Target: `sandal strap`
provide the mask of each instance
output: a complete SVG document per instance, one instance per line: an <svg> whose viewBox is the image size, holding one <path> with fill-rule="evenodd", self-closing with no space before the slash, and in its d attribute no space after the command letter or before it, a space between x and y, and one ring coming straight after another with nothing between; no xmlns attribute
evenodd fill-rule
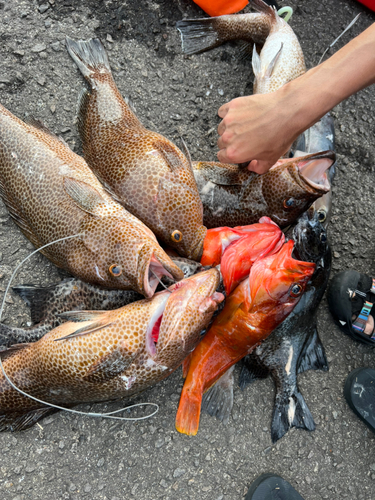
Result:
<svg viewBox="0 0 375 500"><path fill-rule="evenodd" d="M352 324L352 328L354 328L357 332L364 333L365 327L372 308L373 307L373 303L366 301L364 304L360 313L356 319Z"/></svg>
<svg viewBox="0 0 375 500"><path fill-rule="evenodd" d="M372 278L372 286L370 290L370 292L375 294L375 278Z"/></svg>

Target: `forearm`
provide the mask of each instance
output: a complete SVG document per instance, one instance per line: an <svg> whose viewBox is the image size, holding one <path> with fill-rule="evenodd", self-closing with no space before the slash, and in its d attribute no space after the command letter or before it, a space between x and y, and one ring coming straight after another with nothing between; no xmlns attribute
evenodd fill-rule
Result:
<svg viewBox="0 0 375 500"><path fill-rule="evenodd" d="M297 79L290 82L277 91L280 95L280 99L286 107L289 113L295 113L295 119L296 133L301 133L313 124L336 105L351 95L375 82L375 23L330 58L318 66L312 69Z"/></svg>

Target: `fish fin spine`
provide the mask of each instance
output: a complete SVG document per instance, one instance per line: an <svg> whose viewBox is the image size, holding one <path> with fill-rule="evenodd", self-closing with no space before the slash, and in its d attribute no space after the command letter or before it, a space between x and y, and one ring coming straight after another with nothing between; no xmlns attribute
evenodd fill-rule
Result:
<svg viewBox="0 0 375 500"><path fill-rule="evenodd" d="M262 0L249 0L249 7L258 12L266 14L276 20L277 19L276 15L276 11L272 7Z"/></svg>
<svg viewBox="0 0 375 500"><path fill-rule="evenodd" d="M83 75L89 82L97 75L101 75L105 74L112 75L107 54L100 40L97 38L90 39L86 41L83 40L75 41L66 36L66 46L69 53Z"/></svg>

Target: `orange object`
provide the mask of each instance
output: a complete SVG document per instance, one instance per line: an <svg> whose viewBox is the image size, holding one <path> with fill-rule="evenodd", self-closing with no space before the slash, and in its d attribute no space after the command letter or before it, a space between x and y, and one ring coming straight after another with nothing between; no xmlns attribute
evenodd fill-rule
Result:
<svg viewBox="0 0 375 500"><path fill-rule="evenodd" d="M290 239L277 253L258 260L252 266L249 278L241 283L227 299L224 309L215 320L211 328L193 352L190 359L184 363L184 371L187 375L183 388L176 418L176 428L179 432L194 436L198 431L202 399L203 394L233 365L252 350L257 344L263 340L284 320L297 304L315 268L315 264L293 260L291 254L295 243Z"/></svg>
<svg viewBox="0 0 375 500"><path fill-rule="evenodd" d="M204 266L216 266L221 263L221 270L224 285L227 295L231 293L243 279L247 278L251 267L256 260L267 255L278 252L285 240L284 235L278 226L268 217L262 217L258 223L250 225L231 228L227 227L208 229L204 242L201 263Z"/></svg>
<svg viewBox="0 0 375 500"><path fill-rule="evenodd" d="M230 1L226 0L193 0L199 7L212 17L217 16L228 14L232 14L237 12L241 10L248 4L248 0L234 0Z"/></svg>

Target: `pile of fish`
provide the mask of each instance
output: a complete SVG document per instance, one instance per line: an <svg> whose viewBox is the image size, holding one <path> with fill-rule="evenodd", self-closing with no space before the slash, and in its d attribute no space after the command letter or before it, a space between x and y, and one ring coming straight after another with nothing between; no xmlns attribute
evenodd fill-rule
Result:
<svg viewBox="0 0 375 500"><path fill-rule="evenodd" d="M192 162L186 148L184 152L163 136L145 128L116 87L105 50L98 39L77 42L67 37L67 49L91 88L80 97L78 124L85 160L72 152L65 143L34 119L25 124L0 105L0 194L12 217L26 237L53 263L73 276L47 288L26 285L13 288L30 305L33 327L24 330L0 324L0 361L0 430L24 430L55 409L50 404L69 408L83 402L99 402L134 396L169 375L183 363L184 384L176 419L176 430L188 434L197 434L201 409L227 422L233 403L233 366L243 358L240 387L271 373L277 388L271 435L275 442L292 426L314 430L314 421L297 386L297 373L310 369L329 369L316 328L316 311L328 281L331 258L326 232L331 207L330 188L334 173L334 133L332 120L328 115L297 140L290 153L261 177L242 166L206 161ZM306 71L302 51L291 27L261 0L250 1L257 13L199 20L186 20L179 23L185 52L191 54L212 48L227 40L240 38L253 47L253 66L256 79L255 92L270 92ZM257 45L264 46L258 56Z"/></svg>

